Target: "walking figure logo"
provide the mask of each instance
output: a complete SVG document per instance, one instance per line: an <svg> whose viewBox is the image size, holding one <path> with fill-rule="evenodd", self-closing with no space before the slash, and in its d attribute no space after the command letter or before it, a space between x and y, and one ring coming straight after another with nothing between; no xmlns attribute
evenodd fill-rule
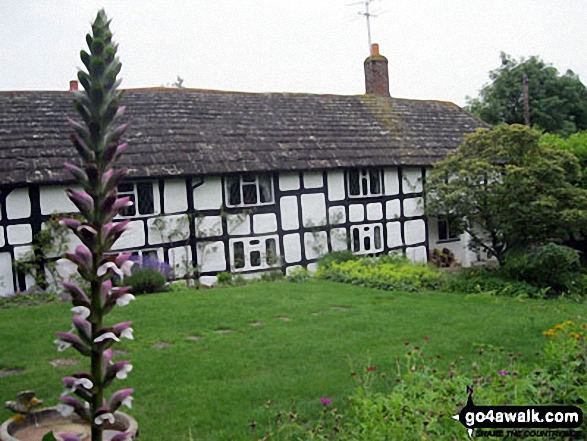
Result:
<svg viewBox="0 0 587 441"><path fill-rule="evenodd" d="M460 422L466 429L471 440L475 429L516 429L504 431L497 430L500 436L522 436L573 437L580 436L580 432L574 432L568 429L578 428L583 424L583 414L581 409L576 406L563 405L559 406L551 405L539 406L535 405L521 406L516 405L500 406L478 406L474 404L472 396L474 391L471 387L467 386L468 399L466 405L456 414L451 417ZM489 434L480 431L481 437ZM551 429L567 429L566 431L557 431ZM523 431L519 429L535 429ZM547 430L534 430L536 429L549 429ZM495 432L490 436L496 436Z"/></svg>

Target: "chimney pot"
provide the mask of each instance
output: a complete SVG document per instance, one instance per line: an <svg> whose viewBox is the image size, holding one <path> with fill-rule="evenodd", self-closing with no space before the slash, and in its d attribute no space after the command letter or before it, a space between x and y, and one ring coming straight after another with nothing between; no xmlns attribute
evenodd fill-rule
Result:
<svg viewBox="0 0 587 441"><path fill-rule="evenodd" d="M379 56L379 46L377 43L373 43L371 47L371 56Z"/></svg>
<svg viewBox="0 0 587 441"><path fill-rule="evenodd" d="M375 43L371 47L371 55L365 59L364 64L366 94L388 97L390 96L389 87L388 61L386 57L379 54L379 45Z"/></svg>
<svg viewBox="0 0 587 441"><path fill-rule="evenodd" d="M78 89L78 81L76 80L71 80L69 84L69 90L70 92L77 91Z"/></svg>

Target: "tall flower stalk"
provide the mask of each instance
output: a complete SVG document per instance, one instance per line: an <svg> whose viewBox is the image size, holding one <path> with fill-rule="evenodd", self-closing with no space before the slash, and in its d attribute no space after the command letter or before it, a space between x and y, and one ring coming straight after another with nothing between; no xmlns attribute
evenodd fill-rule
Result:
<svg viewBox="0 0 587 441"><path fill-rule="evenodd" d="M92 33L85 36L89 51L81 50L81 59L87 70L78 72L78 78L84 90L74 93L74 107L81 117L81 122L70 120L73 131L70 139L81 158L81 167L68 163L64 164L82 189L78 190L68 189L67 194L83 216L84 221L68 218L61 220L82 242L73 253L67 253L65 257L77 265L78 271L84 282L81 286L67 282L62 283L73 302L73 329L69 332L58 332L56 342L61 350L72 347L91 360L91 372L82 371L62 379L65 389L59 409L63 415L75 413L91 424L91 441L101 441L105 422L113 423L116 410L123 404L131 407L133 389L124 389L114 392L106 401L105 390L115 378L124 379L132 368L129 361L112 362L113 353L111 347L122 338L133 339L133 332L130 321L109 326L104 324L104 316L116 306L123 306L134 299L128 288L114 287L111 279L114 274L122 276L130 270L129 254L110 254L111 247L124 231L128 221L112 222L120 209L133 204L128 197L117 198L117 186L127 174L126 168L112 168L126 148L126 144L119 141L128 125L118 123L125 109L119 105L122 94L117 88L121 82L117 78L121 66L105 12L100 10L92 26ZM130 439L130 433L121 433L112 439L116 441Z"/></svg>

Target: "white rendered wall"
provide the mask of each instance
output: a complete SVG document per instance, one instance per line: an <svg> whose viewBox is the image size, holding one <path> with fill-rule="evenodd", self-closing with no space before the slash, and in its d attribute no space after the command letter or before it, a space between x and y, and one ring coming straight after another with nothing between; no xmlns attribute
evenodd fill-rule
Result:
<svg viewBox="0 0 587 441"><path fill-rule="evenodd" d="M14 189L6 196L6 204L7 218L10 220L28 218L31 214L31 205L28 188L17 188L19 189Z"/></svg>
<svg viewBox="0 0 587 441"><path fill-rule="evenodd" d="M187 211L188 207L187 200L186 180L166 180L164 183L164 213L178 213Z"/></svg>
<svg viewBox="0 0 587 441"><path fill-rule="evenodd" d="M194 189L194 204L196 210L209 210L220 209L222 205L222 185L220 177L206 177L204 180L202 185L198 186Z"/></svg>
<svg viewBox="0 0 587 441"><path fill-rule="evenodd" d="M58 213L63 213L78 212L77 207L70 201L65 192L69 187L78 190L82 189L78 187L58 186L44 186L40 188L40 199L41 213L44 215L48 215Z"/></svg>

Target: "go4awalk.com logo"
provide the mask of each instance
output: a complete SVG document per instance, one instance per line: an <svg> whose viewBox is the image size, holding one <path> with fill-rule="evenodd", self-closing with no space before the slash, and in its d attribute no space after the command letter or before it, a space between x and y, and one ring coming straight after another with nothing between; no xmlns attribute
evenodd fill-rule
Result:
<svg viewBox="0 0 587 441"><path fill-rule="evenodd" d="M474 435L481 437L543 437L547 438L566 437L577 439L582 439L581 432L572 430L581 426L583 419L582 410L575 406L478 406L474 404L472 396L474 390L467 386L468 399L466 405L452 418L459 421L467 430L470 438Z"/></svg>

